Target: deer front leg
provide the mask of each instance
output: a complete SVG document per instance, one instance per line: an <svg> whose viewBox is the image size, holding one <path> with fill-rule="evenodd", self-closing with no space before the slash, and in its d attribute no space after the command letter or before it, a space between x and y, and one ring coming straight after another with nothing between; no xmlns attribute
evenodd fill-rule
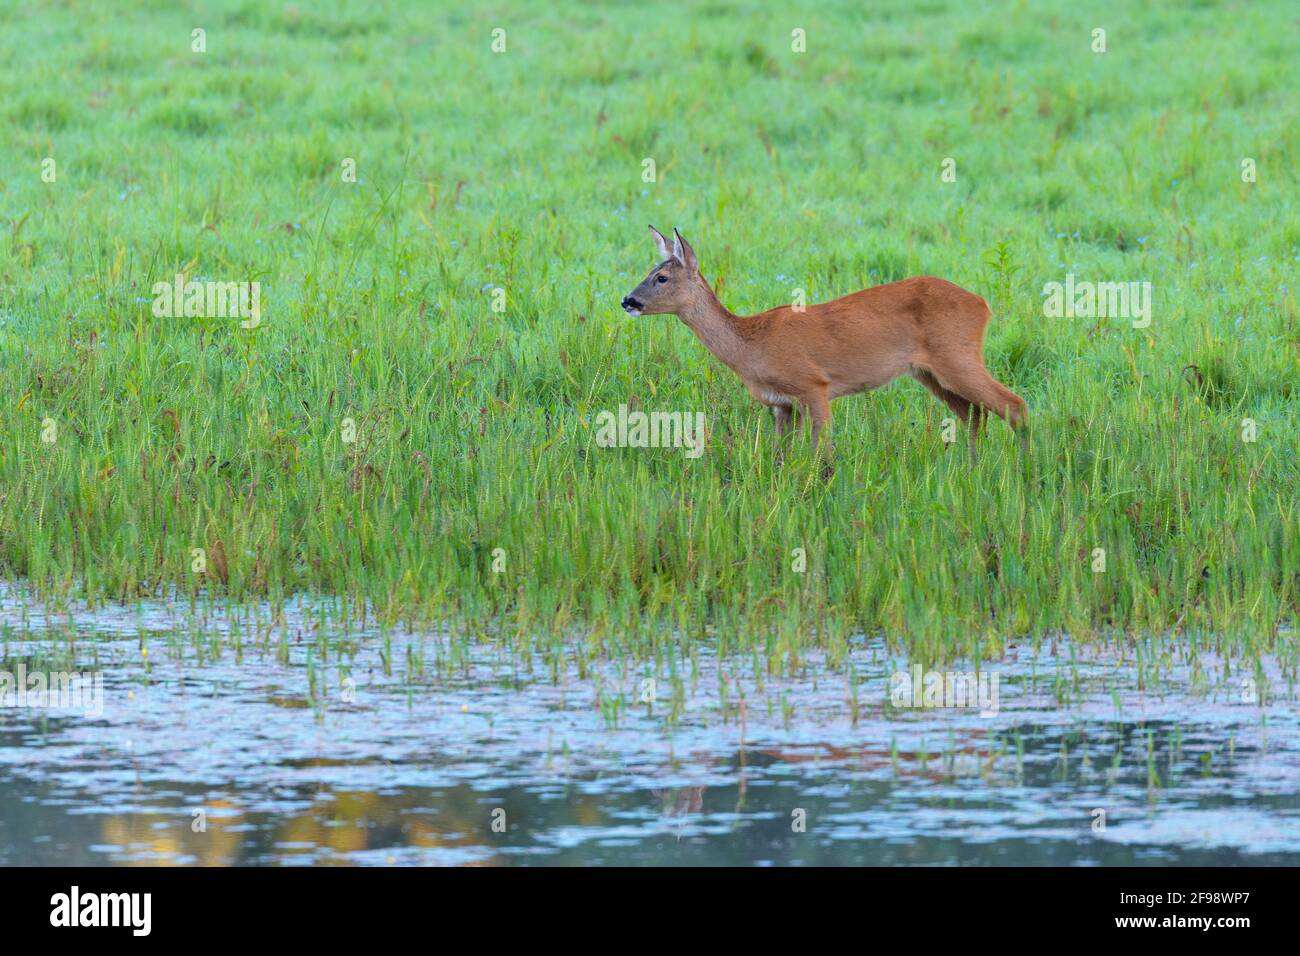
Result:
<svg viewBox="0 0 1300 956"><path fill-rule="evenodd" d="M775 426L775 430L778 440L782 438L790 431L792 414L790 406L780 405L773 405L772 408Z"/></svg>
<svg viewBox="0 0 1300 956"><path fill-rule="evenodd" d="M831 416L829 398L824 390L804 397L800 399L801 413L811 421L812 429L812 438L814 446L820 447L824 431L828 433ZM829 446L829 433L826 437Z"/></svg>
<svg viewBox="0 0 1300 956"><path fill-rule="evenodd" d="M824 389L800 399L801 413L811 420L812 428L812 440L815 452L824 458L823 473L828 479L833 471L830 454L831 448L829 429L831 416L829 397Z"/></svg>
<svg viewBox="0 0 1300 956"><path fill-rule="evenodd" d="M792 411L790 406L777 405L772 406L776 438L775 442L776 448L775 459L778 464L784 462L785 440L792 427Z"/></svg>

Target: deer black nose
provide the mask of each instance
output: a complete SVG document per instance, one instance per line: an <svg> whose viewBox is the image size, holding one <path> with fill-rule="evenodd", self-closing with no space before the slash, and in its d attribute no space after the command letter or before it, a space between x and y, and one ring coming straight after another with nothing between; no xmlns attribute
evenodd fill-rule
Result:
<svg viewBox="0 0 1300 956"><path fill-rule="evenodd" d="M622 306L624 309L633 308L640 310L642 308L642 304L632 296L626 296L622 301Z"/></svg>

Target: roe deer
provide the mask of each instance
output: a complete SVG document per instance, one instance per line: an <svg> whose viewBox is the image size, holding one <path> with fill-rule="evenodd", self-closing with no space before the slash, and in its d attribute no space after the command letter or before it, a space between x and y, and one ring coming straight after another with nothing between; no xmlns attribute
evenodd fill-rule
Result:
<svg viewBox="0 0 1300 956"><path fill-rule="evenodd" d="M676 314L717 358L739 375L754 398L773 409L778 439L789 431L794 410L811 420L815 447L830 424L830 401L844 395L877 388L903 375L911 375L951 408L958 419L971 425L971 454L986 409L1002 416L1023 438L1027 411L1024 400L989 374L982 358L984 332L991 313L985 299L943 279L921 276L874 287L798 311L786 305L751 316L736 316L724 307L700 273L694 251L675 228L672 245L651 225L661 261L621 303L630 315Z"/></svg>

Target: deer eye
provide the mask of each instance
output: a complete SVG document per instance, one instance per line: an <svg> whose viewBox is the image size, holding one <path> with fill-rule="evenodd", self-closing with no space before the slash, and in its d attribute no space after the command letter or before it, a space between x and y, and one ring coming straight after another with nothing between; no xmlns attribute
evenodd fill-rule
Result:
<svg viewBox="0 0 1300 956"><path fill-rule="evenodd" d="M656 282L662 284L668 282L668 277L664 274L660 274L656 276Z"/></svg>

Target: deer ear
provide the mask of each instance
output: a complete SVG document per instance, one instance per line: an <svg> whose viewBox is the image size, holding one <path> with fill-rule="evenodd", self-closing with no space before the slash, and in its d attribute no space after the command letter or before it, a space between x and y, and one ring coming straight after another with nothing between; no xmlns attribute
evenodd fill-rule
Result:
<svg viewBox="0 0 1300 956"><path fill-rule="evenodd" d="M666 238L651 224L649 228L653 235L661 261L672 257L673 253L669 246Z"/></svg>
<svg viewBox="0 0 1300 956"><path fill-rule="evenodd" d="M693 271L698 271L698 263L695 255L691 247L675 227L674 236L673 256Z"/></svg>

